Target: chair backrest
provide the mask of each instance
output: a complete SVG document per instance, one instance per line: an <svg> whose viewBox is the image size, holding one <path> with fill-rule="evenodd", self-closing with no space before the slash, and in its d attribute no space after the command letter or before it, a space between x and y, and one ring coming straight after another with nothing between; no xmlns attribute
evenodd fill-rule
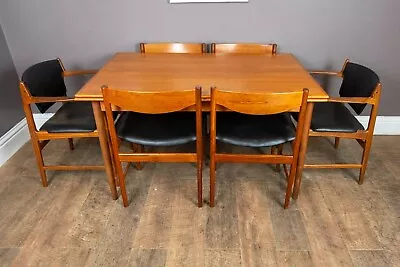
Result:
<svg viewBox="0 0 400 267"><path fill-rule="evenodd" d="M103 86L102 89L104 101L106 108L112 105L124 110L148 114L158 114L174 112L196 105L201 107L201 91L200 87L191 90L181 91L146 92L132 91L127 90L113 89Z"/></svg>
<svg viewBox="0 0 400 267"><path fill-rule="evenodd" d="M26 70L25 70L22 76L21 81L29 92L31 96L38 97L51 97L66 96L66 88L63 77L64 67L59 59L54 59L35 64ZM37 103L36 105L41 113L45 112L55 103Z"/></svg>
<svg viewBox="0 0 400 267"><path fill-rule="evenodd" d="M275 55L277 50L277 44L254 44L250 43L232 44L220 44L212 43L211 46L211 53L222 53L243 54L270 54Z"/></svg>
<svg viewBox="0 0 400 267"><path fill-rule="evenodd" d="M140 43L140 49L141 53L152 53L156 54L165 53L180 53L197 54L206 53L206 44L202 43Z"/></svg>
<svg viewBox="0 0 400 267"><path fill-rule="evenodd" d="M377 74L372 70L364 66L354 63L346 61L345 65L342 72L343 80L340 88L339 93L341 97L370 97L374 91L380 83L380 80ZM361 114L367 104L357 104L351 103L350 105L357 114Z"/></svg>
<svg viewBox="0 0 400 267"><path fill-rule="evenodd" d="M213 88L211 92L211 105L219 105L236 112L252 115L262 115L282 113L293 110L299 109L302 104L303 96L304 95L303 91L278 93L248 93L224 91Z"/></svg>
<svg viewBox="0 0 400 267"><path fill-rule="evenodd" d="M252 115L262 115L282 113L295 110L299 110L299 116L293 148L293 153L298 153L302 131L305 123L307 103L309 93L308 89L303 89L303 91L296 92L274 93L246 93L222 91L215 88L211 88L211 101L210 124L210 137L215 139L217 115L216 113L217 105L222 106L230 110L241 113Z"/></svg>

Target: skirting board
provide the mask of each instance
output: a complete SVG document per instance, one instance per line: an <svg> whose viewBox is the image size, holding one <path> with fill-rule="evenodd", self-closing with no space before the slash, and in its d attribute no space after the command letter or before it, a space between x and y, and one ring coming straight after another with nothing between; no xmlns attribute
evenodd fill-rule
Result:
<svg viewBox="0 0 400 267"><path fill-rule="evenodd" d="M29 133L26 121L24 118L5 134L0 138L0 166L4 164L10 157L30 139ZM400 135L400 116L378 116L375 128L374 135ZM34 114L35 122L38 128L54 114L45 114ZM357 116L357 118L364 127L367 127L369 116Z"/></svg>
<svg viewBox="0 0 400 267"><path fill-rule="evenodd" d="M30 135L25 117L5 134L0 137L0 166L1 166L30 139ZM34 118L37 128L41 127L50 117L55 115L50 113L43 114L34 114Z"/></svg>

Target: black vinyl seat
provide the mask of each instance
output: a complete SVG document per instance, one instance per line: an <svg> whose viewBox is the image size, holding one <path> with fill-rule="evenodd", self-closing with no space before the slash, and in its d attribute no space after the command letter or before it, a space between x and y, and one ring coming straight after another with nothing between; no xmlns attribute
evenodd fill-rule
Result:
<svg viewBox="0 0 400 267"><path fill-rule="evenodd" d="M49 132L50 133L77 133L92 132L96 130L96 125L94 117L93 112L92 106L90 102L68 102L63 105L60 108L50 119L43 124L40 130Z"/></svg>
<svg viewBox="0 0 400 267"><path fill-rule="evenodd" d="M284 113L269 115L250 115L233 112L222 112L218 114L216 140L239 146L256 147L268 147L282 144L295 140L296 129L290 117L289 113Z"/></svg>
<svg viewBox="0 0 400 267"><path fill-rule="evenodd" d="M349 110L343 103L331 102L325 103L315 103L314 106L311 124L310 127L313 131L318 132L345 132L349 133L356 132L360 130L365 130L363 126L353 115ZM298 114L294 112L293 116L297 121Z"/></svg>
<svg viewBox="0 0 400 267"><path fill-rule="evenodd" d="M115 126L118 137L132 143L143 145L156 146L168 146L179 145L194 141L196 140L196 114L191 112L179 112L160 114L148 114L132 112L124 112L117 121Z"/></svg>

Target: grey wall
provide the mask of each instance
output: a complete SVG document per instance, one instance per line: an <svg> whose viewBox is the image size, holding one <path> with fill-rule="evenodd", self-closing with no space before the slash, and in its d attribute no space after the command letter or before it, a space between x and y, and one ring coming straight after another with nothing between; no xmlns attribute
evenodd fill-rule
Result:
<svg viewBox="0 0 400 267"><path fill-rule="evenodd" d="M21 98L18 89L18 76L8 48L7 43L5 38L0 23L0 137L5 133L24 117L21 102Z"/></svg>
<svg viewBox="0 0 400 267"><path fill-rule="evenodd" d="M19 74L27 67L33 63L58 56L62 58L67 68L76 68L99 67L116 51L137 50L137 44L142 41L221 42L275 42L279 44L279 51L294 53L307 68L330 68L339 69L346 57L371 67L379 74L384 84L384 90L380 115L400 115L399 96L400 72L398 66L400 59L398 51L400 43L400 0L304 0L300 1L280 0L251 0L246 4L169 4L167 0L84 0L57 1L51 0L2 0L0 4L0 16L16 67Z"/></svg>

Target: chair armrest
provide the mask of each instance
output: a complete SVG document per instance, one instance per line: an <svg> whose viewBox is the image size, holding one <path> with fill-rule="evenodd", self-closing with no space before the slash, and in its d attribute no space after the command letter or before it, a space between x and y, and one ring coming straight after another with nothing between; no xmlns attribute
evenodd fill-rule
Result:
<svg viewBox="0 0 400 267"><path fill-rule="evenodd" d="M63 73L63 77L73 76L82 75L91 75L96 74L98 70L76 70L74 71L64 71Z"/></svg>
<svg viewBox="0 0 400 267"><path fill-rule="evenodd" d="M30 103L43 103L60 102L71 102L75 101L75 99L70 97L31 97L30 99Z"/></svg>
<svg viewBox="0 0 400 267"><path fill-rule="evenodd" d="M373 104L375 103L374 100L369 97L331 97L326 101L330 102L347 103L368 104Z"/></svg>
<svg viewBox="0 0 400 267"><path fill-rule="evenodd" d="M326 75L328 75L342 77L342 73L340 72L330 71L326 71L312 70L314 71L309 71L310 74Z"/></svg>

